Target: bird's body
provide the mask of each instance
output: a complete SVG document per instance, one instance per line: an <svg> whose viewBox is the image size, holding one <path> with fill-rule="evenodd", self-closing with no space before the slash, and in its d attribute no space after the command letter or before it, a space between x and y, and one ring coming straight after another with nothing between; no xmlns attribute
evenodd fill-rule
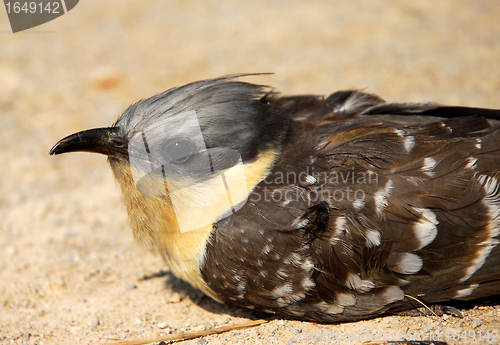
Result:
<svg viewBox="0 0 500 345"><path fill-rule="evenodd" d="M198 82L174 89L132 105L113 127L76 134L62 140L50 152L89 151L107 154L116 179L121 187L134 236L138 241L157 250L163 257L173 273L219 301L231 301L244 307L318 321L340 321L361 319L420 306L410 296L428 304L453 299L471 299L500 293L500 185L498 179L500 167L500 110L440 106L433 104L405 104L387 103L375 96L355 91L336 92L327 98L316 96L282 97L261 86L235 81L233 76Z"/></svg>

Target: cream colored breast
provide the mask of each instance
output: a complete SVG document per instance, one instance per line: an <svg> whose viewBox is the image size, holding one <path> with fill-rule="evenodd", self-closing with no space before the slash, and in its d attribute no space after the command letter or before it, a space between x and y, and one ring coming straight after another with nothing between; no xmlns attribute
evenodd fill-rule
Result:
<svg viewBox="0 0 500 345"><path fill-rule="evenodd" d="M110 164L123 192L125 206L128 213L134 237L138 242L156 250L161 254L173 274L217 300L221 300L204 282L201 275L200 266L205 256L205 246L213 229L213 223L225 216L230 215L234 210L243 205L252 189L263 180L272 167L276 157L276 151L268 151L258 157L255 161L245 164L235 166L212 178L201 183L195 183L186 178L170 181L150 180L148 184L156 184L155 189L161 184L165 191L164 195L148 195L140 193L135 186L130 165L125 162L110 158Z"/></svg>

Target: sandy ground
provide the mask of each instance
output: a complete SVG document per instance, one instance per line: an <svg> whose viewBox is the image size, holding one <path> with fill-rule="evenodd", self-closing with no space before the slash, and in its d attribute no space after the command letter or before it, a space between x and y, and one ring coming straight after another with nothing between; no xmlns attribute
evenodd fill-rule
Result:
<svg viewBox="0 0 500 345"><path fill-rule="evenodd" d="M269 76L254 77L248 80L269 84L286 94L309 93L328 94L342 88L362 88L393 101L432 101L451 104L500 108L500 2L491 0L349 1L234 1L223 4L219 1L158 1L105 0L80 2L71 12L47 24L22 33L12 34L4 11L0 9L0 156L3 160L0 170L0 341L9 344L94 344L223 326L259 317L251 312L235 307L216 303L169 274L159 258L134 244L118 189L104 156L81 153L49 158L49 148L61 137L79 130L110 125L131 102L188 82L238 72L276 72ZM500 336L499 305L492 299L480 301L462 310L466 318L389 316L362 322L330 325L279 319L261 326L188 341L181 344L242 344L335 343L351 344L366 340L362 334L386 336L447 333L452 343L463 343L487 334Z"/></svg>

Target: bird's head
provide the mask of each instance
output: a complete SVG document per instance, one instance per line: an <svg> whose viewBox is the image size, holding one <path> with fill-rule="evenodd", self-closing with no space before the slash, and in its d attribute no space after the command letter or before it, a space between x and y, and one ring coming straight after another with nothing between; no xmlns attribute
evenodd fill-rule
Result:
<svg viewBox="0 0 500 345"><path fill-rule="evenodd" d="M50 154L80 151L94 152L107 155L127 200L127 195L137 202L159 197L165 202L171 203L180 232L190 231L212 223L231 214L245 203L252 188L262 180L271 168L287 129L287 120L267 100L272 91L264 86L238 81L233 76L201 81L169 90L131 105L111 127L92 129L76 133L61 140L51 149ZM135 211L128 207L129 214Z"/></svg>

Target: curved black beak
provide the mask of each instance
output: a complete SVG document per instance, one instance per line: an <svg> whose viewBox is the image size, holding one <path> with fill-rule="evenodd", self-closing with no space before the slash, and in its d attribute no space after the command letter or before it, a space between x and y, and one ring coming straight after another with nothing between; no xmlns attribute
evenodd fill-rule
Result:
<svg viewBox="0 0 500 345"><path fill-rule="evenodd" d="M82 131L68 136L62 139L52 147L49 153L51 155L56 155L69 152L75 152L80 151L98 153L110 156L128 156L128 141L119 134L119 127L108 127L106 128L99 128Z"/></svg>

